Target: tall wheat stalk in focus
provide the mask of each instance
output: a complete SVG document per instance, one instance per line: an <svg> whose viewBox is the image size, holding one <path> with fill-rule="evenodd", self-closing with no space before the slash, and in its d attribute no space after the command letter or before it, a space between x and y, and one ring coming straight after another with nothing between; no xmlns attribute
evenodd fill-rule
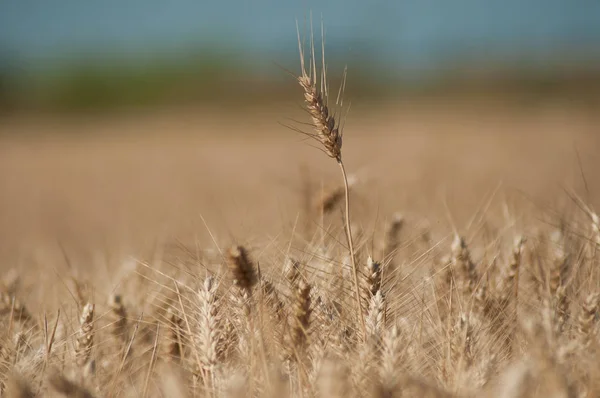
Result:
<svg viewBox="0 0 600 398"><path fill-rule="evenodd" d="M360 319L363 335L365 331L365 323L362 309L355 252L350 220L350 206L348 178L342 158L342 147L343 129L336 117L330 113L328 105L328 87L324 51L324 38L323 27L321 27L322 35L321 72L319 78L317 73L315 50L312 26L311 22L310 56L307 69L304 47L300 35L298 25L297 29L301 68L301 74L296 77L298 82L304 91L304 96L306 109L311 117L314 129L312 133L302 132L302 133L319 142L324 153L337 162L340 168L344 184L345 212L345 228L353 274L357 314ZM336 105L342 106L341 98L345 87L346 73L344 74L336 102Z"/></svg>

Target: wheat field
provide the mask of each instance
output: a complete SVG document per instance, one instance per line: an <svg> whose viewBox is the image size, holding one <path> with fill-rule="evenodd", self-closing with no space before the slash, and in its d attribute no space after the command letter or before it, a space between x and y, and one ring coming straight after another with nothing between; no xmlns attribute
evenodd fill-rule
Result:
<svg viewBox="0 0 600 398"><path fill-rule="evenodd" d="M0 385L5 396L278 397L600 397L598 310L600 295L600 222L594 209L598 204L598 115L578 102L563 100L523 103L495 98L472 100L449 98L354 105L347 119L342 147L332 109L326 110L323 94L310 73L299 76L299 103L243 109L172 109L123 115L63 117L7 117L0 123L0 234L1 284ZM348 179L348 198L336 164L343 159ZM290 119L313 139L287 128ZM303 90L308 112L298 110Z"/></svg>

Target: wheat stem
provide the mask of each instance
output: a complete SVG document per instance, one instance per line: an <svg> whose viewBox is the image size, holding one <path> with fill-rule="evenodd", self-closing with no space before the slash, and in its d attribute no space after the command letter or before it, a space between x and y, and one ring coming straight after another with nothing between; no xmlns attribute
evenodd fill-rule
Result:
<svg viewBox="0 0 600 398"><path fill-rule="evenodd" d="M360 296L360 290L358 278L358 273L356 263L350 220L350 210L349 189L347 176L344 165L340 157L338 161L344 182L345 194L345 224L349 250L353 274L355 295L358 316L360 319L363 336L366 336L366 330L361 301Z"/></svg>

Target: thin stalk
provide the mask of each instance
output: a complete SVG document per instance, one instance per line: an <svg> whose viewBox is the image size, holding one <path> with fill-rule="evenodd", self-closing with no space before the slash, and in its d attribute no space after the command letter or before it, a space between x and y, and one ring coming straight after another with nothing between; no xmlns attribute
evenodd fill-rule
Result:
<svg viewBox="0 0 600 398"><path fill-rule="evenodd" d="M344 182L345 196L345 226L349 249L351 262L353 273L355 296L357 308L357 313L361 322L361 326L363 335L366 339L366 330L365 321L363 315L362 306L360 296L360 291L358 278L358 274L355 257L355 253L350 222L350 210L349 189L346 171L343 162L338 158L338 163L340 167Z"/></svg>

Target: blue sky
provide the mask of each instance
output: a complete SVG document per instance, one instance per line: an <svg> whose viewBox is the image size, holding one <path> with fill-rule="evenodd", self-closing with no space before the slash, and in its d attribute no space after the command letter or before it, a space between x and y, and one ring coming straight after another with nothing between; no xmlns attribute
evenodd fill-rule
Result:
<svg viewBox="0 0 600 398"><path fill-rule="evenodd" d="M166 51L185 51L202 45L244 50L249 53L293 51L295 39L295 19L302 21L311 9L317 24L322 14L326 25L328 45L351 57L359 57L364 52L400 65L429 65L452 57L473 56L493 59L516 54L533 59L542 59L562 51L578 49L587 54L600 54L600 0L507 0L501 1L449 0L332 0L328 1L288 0L225 0L221 1L179 0L168 1L148 0L0 0L0 49L17 55L26 62L42 59L59 59L101 53L123 54L134 57Z"/></svg>

